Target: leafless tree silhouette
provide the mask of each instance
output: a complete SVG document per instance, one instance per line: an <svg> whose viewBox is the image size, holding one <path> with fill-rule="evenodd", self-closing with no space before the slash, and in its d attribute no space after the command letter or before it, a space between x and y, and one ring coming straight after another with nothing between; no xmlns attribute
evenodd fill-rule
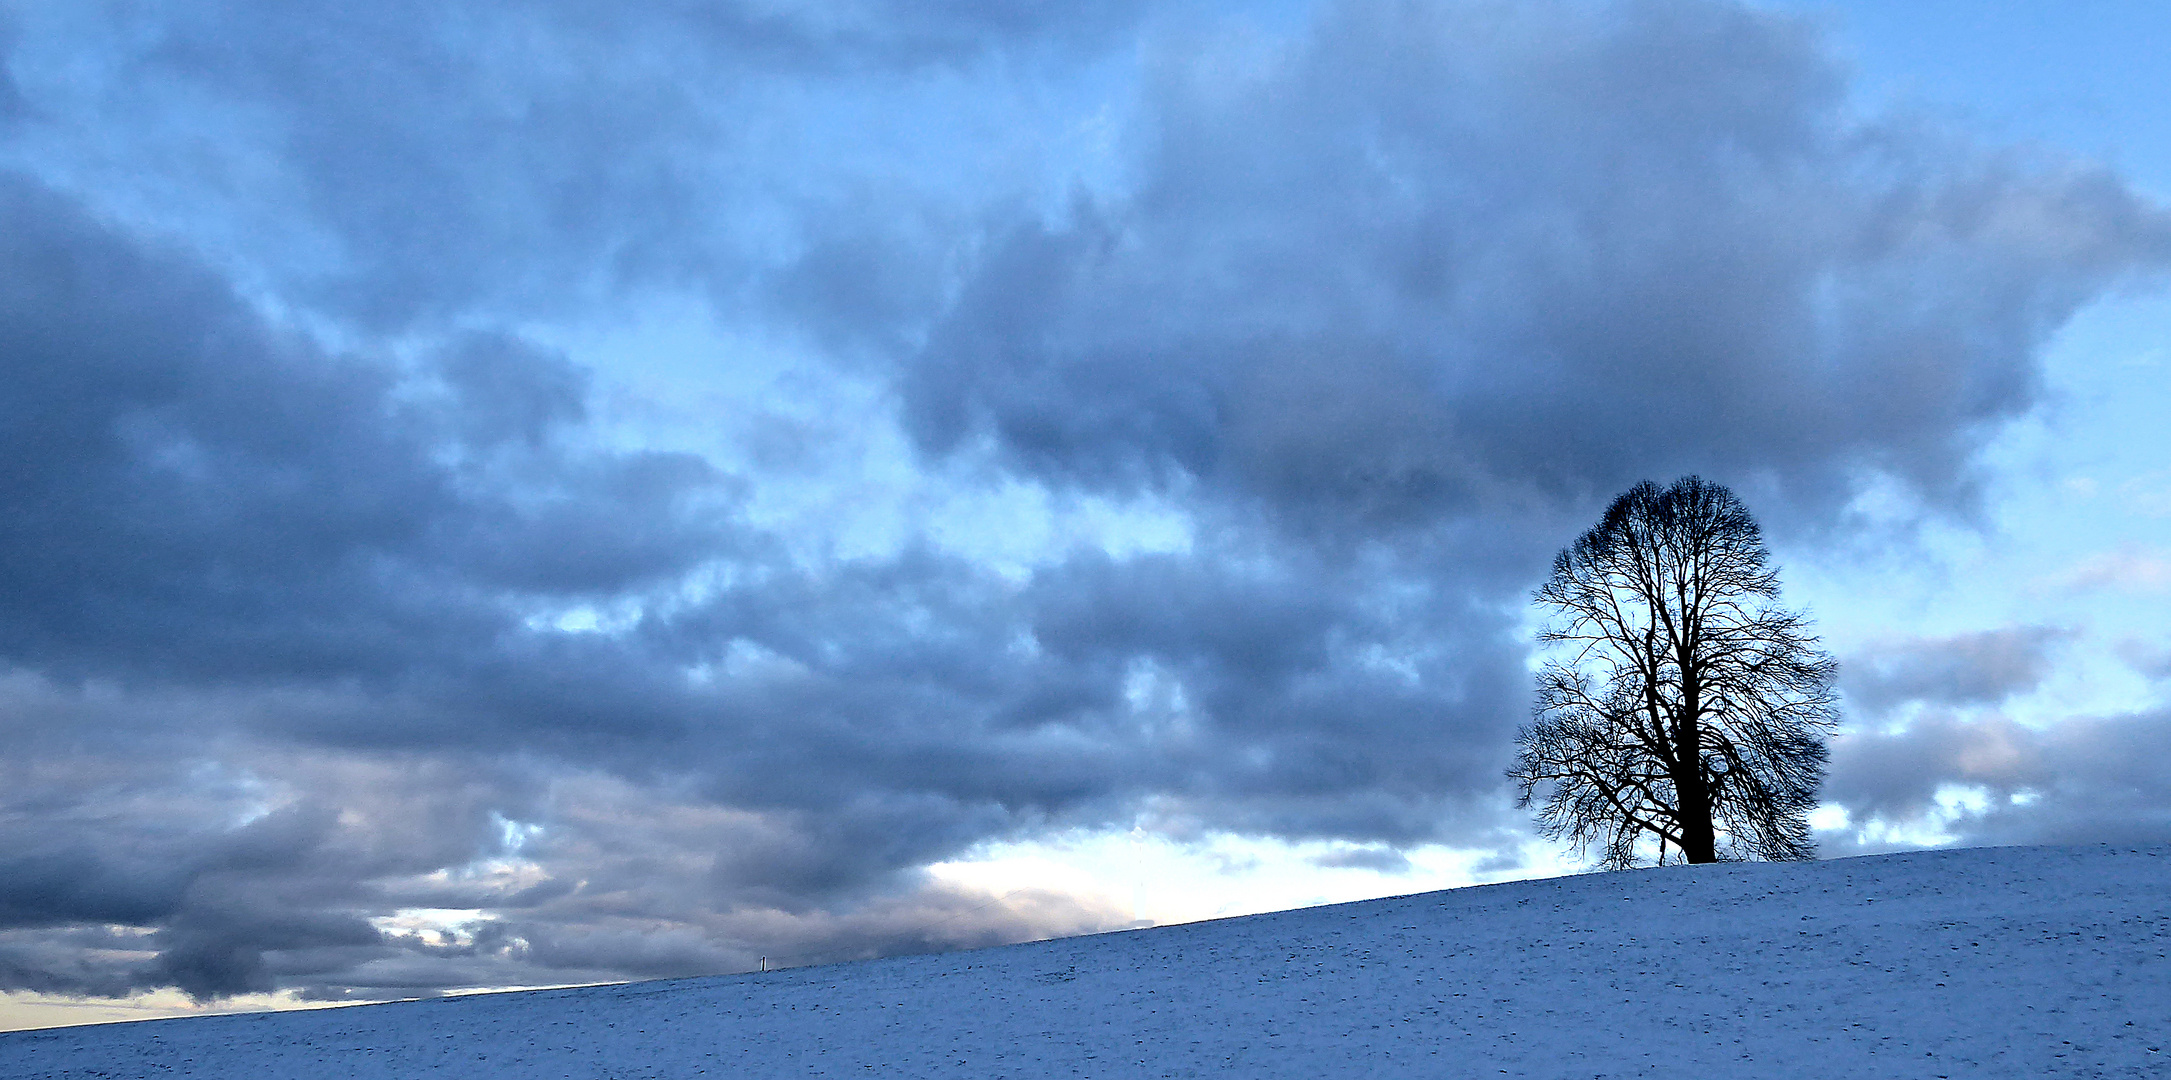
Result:
<svg viewBox="0 0 2171 1080"><path fill-rule="evenodd" d="M1513 778L1523 807L1540 798L1539 831L1585 851L1598 847L1604 867L1625 868L1655 839L1658 861L1713 862L1722 858L1805 859L1815 856L1805 815L1814 808L1827 757L1825 739L1838 721L1831 685L1837 665L1808 631L1804 616L1777 606L1779 583L1757 522L1728 488L1689 476L1664 489L1646 480L1617 498L1598 524L1557 555L1550 578L1534 597L1555 616L1540 637L1557 650L1538 675L1534 722L1521 731Z"/></svg>

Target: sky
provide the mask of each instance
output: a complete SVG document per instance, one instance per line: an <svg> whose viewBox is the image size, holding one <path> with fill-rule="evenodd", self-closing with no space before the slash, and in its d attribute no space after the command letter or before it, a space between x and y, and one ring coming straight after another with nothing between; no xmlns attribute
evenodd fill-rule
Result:
<svg viewBox="0 0 2171 1080"><path fill-rule="evenodd" d="M1928 846L2171 840L2171 464L2171 158L2162 5L1722 2L829 3L158 4L0 4L0 547L0 1023L14 1025L710 973L978 945L1566 872L1584 863L1536 839L1503 774L1531 702L1533 590L1553 556L1629 484L1695 473L1732 487L1761 518L1787 588L1841 661L1846 718L1815 824L1826 855Z"/></svg>

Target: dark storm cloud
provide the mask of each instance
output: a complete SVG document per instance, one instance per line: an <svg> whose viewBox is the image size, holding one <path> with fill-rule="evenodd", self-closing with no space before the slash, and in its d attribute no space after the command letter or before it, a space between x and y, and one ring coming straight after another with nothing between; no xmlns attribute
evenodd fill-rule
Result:
<svg viewBox="0 0 2171 1080"><path fill-rule="evenodd" d="M563 452L547 439L551 425L579 416L580 382L562 361L503 338L463 339L441 357L446 399L427 409L403 404L392 368L331 356L266 326L218 279L180 256L134 247L53 193L18 177L0 177L0 349L11 375L0 387L0 492L11 521L0 542L11 580L0 600L0 642L15 661L75 677L153 673L184 682L253 677L394 677L483 649L516 627L504 599L618 592L683 571L717 549L717 530L698 503L718 478L699 460L685 455Z"/></svg>
<svg viewBox="0 0 2171 1080"><path fill-rule="evenodd" d="M1392 568L1301 557L1265 566L1240 556L1195 552L1190 557L1078 558L1036 581L1035 637L1049 659L1072 665L1098 685L1140 687L1148 705L1116 712L1118 719L1151 723L1154 690L1181 692L1188 721L1154 740L1163 789L1185 792L1205 825L1289 836L1342 836L1403 842L1443 838L1445 805L1488 790L1519 703L1520 680L1501 677L1514 658L1500 614L1469 605L1453 584L1404 585Z"/></svg>
<svg viewBox="0 0 2171 1080"><path fill-rule="evenodd" d="M485 744L518 752L526 729L573 744L611 740L658 724L606 661L526 631L520 612L529 604L626 594L729 549L718 508L728 494L711 468L688 456L572 450L555 437L583 408L582 378L561 359L501 335L466 335L431 355L411 388L392 367L334 356L268 327L216 277L183 256L133 243L34 182L0 181L0 352L8 363L0 453L7 587L0 591L0 640L18 675L4 728L18 772L7 786L0 922L15 929L105 923L150 927L152 959L68 975L14 957L15 985L88 991L167 983L207 996L288 985L371 952L371 880L462 865L494 849L487 811L521 806L518 785L486 784L481 793L447 763L418 759L403 807L411 828L361 841L341 820L375 798L368 790L323 791L256 818L245 797L211 798L221 769L248 769L246 737L373 748ZM568 681L581 691L519 716L507 710Z"/></svg>
<svg viewBox="0 0 2171 1080"><path fill-rule="evenodd" d="M559 357L502 334L457 334L412 372L327 353L266 326L215 277L183 256L131 243L52 192L18 178L5 187L7 305L0 309L0 345L9 357L10 586L1 612L18 683L7 736L38 756L9 789L5 925L21 929L105 922L153 928L137 958L74 974L14 956L15 985L93 991L171 984L203 997L300 985L320 996L417 946L381 936L365 918L414 906L491 907L560 919L599 919L595 895L637 897L676 875L686 887L635 906L659 916L721 913L695 936L761 935L805 955L833 957L1026 934L1032 918L1058 929L1105 924L1112 914L1044 905L1033 914L952 911L935 937L904 913L956 903L912 871L978 840L1164 787L1211 786L1225 742L1187 747L1186 772L1163 765L1121 695L1124 654L1089 641L1129 583L1107 562L1023 591L960 560L924 554L807 572L731 523L731 484L694 458L578 449L585 379ZM598 766L679 789L697 805L734 805L728 827L673 829L669 805L600 831L614 847L640 829L665 837L653 862L558 857L522 888L425 886L406 880L490 860L504 845L489 816L548 821L552 835L582 833L582 809L538 804L530 781L491 762L541 755L543 772ZM621 634L553 632L522 617L538 605L642 599L644 586L715 560L733 561L753 582L675 611L666 603ZM1286 626L1185 646L1194 633L1164 619L1153 639L1124 645L1306 673L1331 666L1314 627ZM590 930L543 921L491 956L501 966L571 966ZM616 966L577 965L560 977L686 973L758 947L725 945L667 964L630 953ZM1245 595L1205 566L1158 567L1151 586L1224 599L1204 609L1217 622ZM1312 606L1284 581L1252 599L1293 619ZM753 656L703 689L689 687L687 665L733 665L735 648ZM1011 647L1041 621L1067 663ZM1262 754L1258 769L1309 769L1296 747ZM1364 763L1345 763L1317 800L1333 806ZM1271 801L1271 775L1243 779L1243 797ZM777 913L768 925L723 917L745 907ZM840 901L891 915L830 915Z"/></svg>
<svg viewBox="0 0 2171 1080"><path fill-rule="evenodd" d="M1093 897L981 896L925 872L983 842L1137 820L1178 839L1214 830L1348 842L1341 864L1395 870L1394 844L1512 847L1499 773L1528 696L1520 618L1530 580L1618 486L1695 468L1774 494L1775 510L1830 511L1859 472L1883 470L1941 500L1965 490L1967 453L2036 398L2032 350L2079 302L2167 255L2161 213L2085 167L2018 163L1847 113L1837 70L1799 24L1718 4L1337 7L1294 38L1155 29L1121 175L1048 219L1023 211L1050 181L914 135L1016 78L1133 49L1128 6L1073 18L1060 5L648 6L605 17L571 5L118 9L115 22L25 15L19 174L0 184L0 575L0 769L0 985L94 994L171 984L205 997L280 986L325 999L702 971L978 943L1124 924ZM1001 571L912 535L889 552L846 557L750 522L761 485L822 483L845 420L720 416L718 426L764 433L742 475L694 455L615 448L588 372L516 327L602 321L649 288L706 295L720 314L816 344L837 367L893 391L929 483L1161 498L1182 511L1187 543L1118 558L1088 543ZM1857 768L1862 805L1908 812L1920 791ZM81 86L53 74L75 47L96 60ZM1965 757L1924 741L1924 776ZM415 911L481 912L448 932ZM1931 686L1925 658L1891 685ZM1014 102L972 121L1036 117Z"/></svg>
<svg viewBox="0 0 2171 1080"><path fill-rule="evenodd" d="M2033 690L2051 671L2051 650L2074 636L2069 629L2026 625L1941 638L1888 644L1845 659L1840 680L1852 705L1875 714L1909 701L1947 706L1994 705L2011 696Z"/></svg>
<svg viewBox="0 0 2171 1080"><path fill-rule="evenodd" d="M504 850L500 812L533 807L535 788L502 762L449 756L321 754L263 750L222 734L206 714L252 704L247 696L88 694L11 676L0 709L5 764L0 768L0 864L0 964L11 987L100 995L171 985L203 997L310 984L396 950L367 920L413 903L407 895L426 892L434 874Z"/></svg>
<svg viewBox="0 0 2171 1080"><path fill-rule="evenodd" d="M1119 561L1094 552L1077 554L1016 587L960 561L923 554L740 590L646 627L726 671L684 737L717 766L703 783L727 804L777 812L792 831L730 846L719 871L769 903L858 884L1035 821L1104 820L1136 797L1159 792L1171 826L1418 841L1456 829L1442 807L1479 798L1500 766L1500 733L1472 738L1505 710L1509 690L1493 675L1513 652L1495 637L1500 619L1423 590L1386 593L1367 574L1298 558L1141 556Z"/></svg>

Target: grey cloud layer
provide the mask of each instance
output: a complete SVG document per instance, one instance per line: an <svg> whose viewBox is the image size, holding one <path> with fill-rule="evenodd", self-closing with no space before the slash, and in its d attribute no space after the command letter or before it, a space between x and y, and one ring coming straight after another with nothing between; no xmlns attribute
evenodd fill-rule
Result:
<svg viewBox="0 0 2171 1080"><path fill-rule="evenodd" d="M129 244L50 191L12 177L0 184L0 266L11 286L0 298L0 346L7 358L4 496L11 513L2 555L11 567L2 638L14 660L75 677L144 673L185 682L255 676L402 678L445 654L471 651L516 626L501 600L522 595L614 594L681 572L718 549L717 530L689 509L717 480L700 460L680 454L562 452L550 430L580 417L581 377L560 359L501 338L457 338L439 359L445 400L432 409L402 403L390 368L329 355L266 326L217 279L183 257Z"/></svg>
<svg viewBox="0 0 2171 1080"><path fill-rule="evenodd" d="M1847 807L1858 824L1878 818L1891 825L1933 825L1963 845L2159 841L2171 827L2171 773L2160 750L2171 719L2159 711L2120 716L2070 719L2044 731L1996 715L1970 720L1944 715L1922 717L1900 732L1850 734L1835 745L1829 798ZM1939 795L1956 788L1981 800L1941 805Z"/></svg>
<svg viewBox="0 0 2171 1080"><path fill-rule="evenodd" d="M1528 692L1516 619L1542 562L1621 484L1693 469L1749 487L1804 524L1835 507L1861 469L1884 470L1939 500L1964 499L1970 450L2035 400L2034 348L2082 301L2169 255L2164 217L2098 171L2017 162L1848 114L1834 67L1799 25L1714 3L1342 7L1284 41L1112 9L1078 20L1045 6L645 7L604 19L569 7L286 9L268 22L221 9L119 11L123 34L24 9L0 209L0 496L9 517L0 604L0 986L98 994L169 984L206 996L287 986L325 997L693 972L1119 926L1126 916L1089 898L1025 895L992 906L923 872L979 842L1137 818L1177 837L1213 829L1352 842L1330 865L1399 868L1395 844L1513 845L1499 774ZM762 485L821 482L819 445L768 447L741 473L694 454L616 448L594 422L593 374L508 327L578 324L661 288L699 291L725 319L784 333L889 389L927 478L1172 501L1187 517L1189 548L1137 555L1055 550L1021 579L917 537L880 556L815 556L744 512ZM976 123L1042 117L1142 47L1124 175L1050 219L1018 209L1070 180L1022 164L981 177L886 131L923 124L971 151ZM415 908L489 913L451 938L400 921ZM1928 653L1875 685L1920 697L1940 678ZM93 93L53 75L73 54L96 58Z"/></svg>
<svg viewBox="0 0 2171 1080"><path fill-rule="evenodd" d="M2171 824L2171 775L2157 749L2171 730L2171 719L2158 710L2123 715L2068 717L2049 725L2016 722L2000 708L2038 688L2053 671L2053 652L2079 635L2067 627L2017 626L1941 638L1887 643L1843 664L1842 682L1859 728L1836 742L1826 798L1846 809L1856 829L1837 838L1847 850L1876 848L1883 828L1938 830L1966 844L2080 843L2159 839Z"/></svg>
<svg viewBox="0 0 2171 1080"><path fill-rule="evenodd" d="M183 226L197 243L284 291L286 299L370 328L398 329L488 315L546 320L647 287L694 289L732 306L772 264L801 245L808 219L846 212L872 188L895 199L930 186L880 155L917 153L909 127L902 135L874 118L888 109L956 110L983 135L1020 122L998 70L1062 64L1120 43L1139 5L681 3L667 0L612 9L552 1L432 4L401 1L367 6L309 2L244 13L230 7L124 3L79 9L21 5L13 69L39 100L15 111L19 163L37 174L89 179L92 199Z"/></svg>
<svg viewBox="0 0 2171 1080"><path fill-rule="evenodd" d="M99 971L75 971L38 935L12 952L16 986L95 992L169 983L206 996L292 985L335 997L343 986L407 991L430 980L374 974L419 949L455 985L481 970L524 982L675 973L737 961L763 941L768 955L826 957L1106 924L1117 915L1059 905L966 912L930 937L914 914L951 902L913 868L1040 822L1104 821L1141 794L1173 794L1178 824L1407 840L1455 831L1437 810L1487 785L1497 738L1459 743L1499 710L1490 702L1461 727L1439 723L1472 682L1421 656L1428 680L1378 666L1369 650L1436 649L1456 633L1370 593L1374 583L1284 552L1240 570L1208 558L1079 556L1022 586L933 551L809 570L733 518L735 481L686 456L582 449L583 379L560 359L506 336L454 334L418 373L331 355L268 327L185 257L129 244L53 193L19 180L8 188L10 280L36 284L3 312L17 425L10 433L13 585L4 607L11 660L24 677L7 728L35 764L10 787L8 924L22 930L110 921L156 929ZM726 825L679 829L667 807L589 834L585 807L542 798L550 776L599 768L678 792L690 805L734 808ZM409 879L508 857L491 815L545 825L539 882L516 891L480 886L437 898ZM572 943L638 918L693 921L686 934L724 944L601 965ZM412 907L466 907L507 913L461 951L382 933L365 920ZM619 634L554 632L522 617L538 605L646 599L651 610ZM661 596L693 568L727 568L747 581L685 602ZM1192 709L1126 698L1138 678L1182 683ZM673 858L595 857L646 827ZM261 793L206 795L207 769ZM132 792L118 829L100 807L117 785ZM570 925L519 922L532 908ZM328 783L357 769L372 782Z"/></svg>
<svg viewBox="0 0 2171 1080"><path fill-rule="evenodd" d="M1306 38L1256 53L1171 49L1152 67L1149 160L1138 194L1058 229L1023 224L989 256L906 374L908 417L923 447L940 452L985 433L1033 475L1089 485L1148 483L1170 469L1289 512L1365 523L1464 517L1533 491L1583 496L1686 470L1773 479L1780 493L1827 511L1858 469L1886 470L1943 500L1965 488L1965 461L1982 436L2035 400L2034 348L2081 303L2122 272L2171 256L2171 223L2105 174L2079 167L2040 169L1855 120L1834 71L1791 22L1701 4L1633 4L1588 21L1552 5L1353 5L1335 10Z"/></svg>
<svg viewBox="0 0 2171 1080"><path fill-rule="evenodd" d="M1940 639L1895 643L1846 660L1841 679L1851 705L1874 714L1904 703L1921 702L1947 706L1993 705L2036 688L2052 670L2051 650L2075 636L2071 630L2056 627L2026 626L1963 634Z"/></svg>

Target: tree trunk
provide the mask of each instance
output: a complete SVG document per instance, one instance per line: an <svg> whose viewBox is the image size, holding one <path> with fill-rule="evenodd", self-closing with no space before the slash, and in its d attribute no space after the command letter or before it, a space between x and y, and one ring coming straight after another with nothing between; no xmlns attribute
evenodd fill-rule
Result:
<svg viewBox="0 0 2171 1080"><path fill-rule="evenodd" d="M1681 847L1686 861L1693 864L1717 862L1716 841L1710 794L1699 774L1685 782L1676 780L1680 811ZM1700 774L1701 770L1692 764L1690 772Z"/></svg>
<svg viewBox="0 0 2171 1080"><path fill-rule="evenodd" d="M1691 650L1682 648L1678 654L1683 674L1682 714L1677 720L1676 746L1679 757L1675 780L1683 856L1689 864L1717 862L1712 793L1702 767L1701 740L1702 688Z"/></svg>

